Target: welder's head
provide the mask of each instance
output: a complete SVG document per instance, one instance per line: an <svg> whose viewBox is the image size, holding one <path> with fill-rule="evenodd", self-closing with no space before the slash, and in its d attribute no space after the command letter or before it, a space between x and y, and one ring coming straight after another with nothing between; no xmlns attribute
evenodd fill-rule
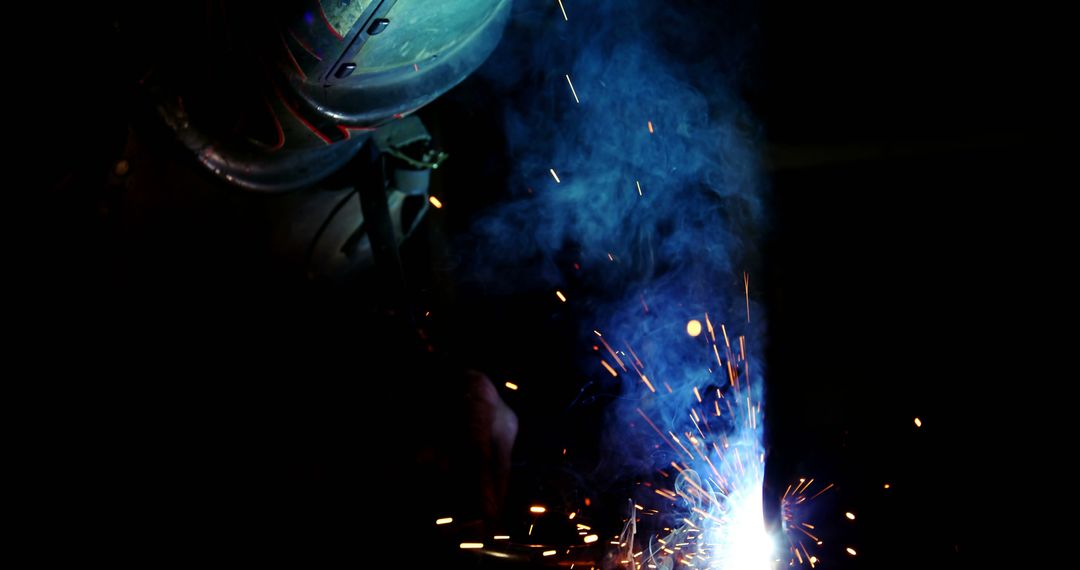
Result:
<svg viewBox="0 0 1080 570"><path fill-rule="evenodd" d="M251 0L208 0L193 10L188 2L178 2L168 21L161 19L162 6L126 20L147 45L156 45L165 57L151 56L141 82L158 113L209 169L229 181L256 190L281 191L312 185L350 160L373 129L420 108L462 81L486 59L498 42L510 11L511 0L314 0L270 3Z"/></svg>

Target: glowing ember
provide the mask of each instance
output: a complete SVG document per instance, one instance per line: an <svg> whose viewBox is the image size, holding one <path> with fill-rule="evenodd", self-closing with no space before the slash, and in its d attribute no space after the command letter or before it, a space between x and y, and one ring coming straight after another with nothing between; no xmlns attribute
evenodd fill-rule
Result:
<svg viewBox="0 0 1080 570"><path fill-rule="evenodd" d="M562 292L557 290L556 292L556 296L558 297L561 302L565 302L568 300Z"/></svg>
<svg viewBox="0 0 1080 570"><path fill-rule="evenodd" d="M700 335L702 331L702 323L695 319L688 321L686 328L687 333L692 337L696 337Z"/></svg>
<svg viewBox="0 0 1080 570"><path fill-rule="evenodd" d="M484 543L468 542L464 542L459 545L461 549L480 549L484 547Z"/></svg>
<svg viewBox="0 0 1080 570"><path fill-rule="evenodd" d="M441 209L443 206L442 202L437 198L434 196L430 196L429 198L429 202L437 209Z"/></svg>
<svg viewBox="0 0 1080 570"><path fill-rule="evenodd" d="M890 485L889 483L885 483L883 487L885 488L883 489L890 489Z"/></svg>
<svg viewBox="0 0 1080 570"><path fill-rule="evenodd" d="M915 419L914 417L914 422L917 428L922 426L922 421L919 419L921 418L916 417Z"/></svg>
<svg viewBox="0 0 1080 570"><path fill-rule="evenodd" d="M506 383L505 381L505 387L509 389L514 391L518 390L519 386L516 384L512 382L507 381Z"/></svg>
<svg viewBox="0 0 1080 570"><path fill-rule="evenodd" d="M537 513L538 514L546 512L546 508L542 506L531 506L529 510L533 513Z"/></svg>
<svg viewBox="0 0 1080 570"><path fill-rule="evenodd" d="M853 556L857 555L857 553L853 548L849 547L846 548L847 553L848 553Z"/></svg>
<svg viewBox="0 0 1080 570"><path fill-rule="evenodd" d="M507 535L496 535L492 538L495 540L509 540L511 536Z"/></svg>
<svg viewBox="0 0 1080 570"><path fill-rule="evenodd" d="M549 556L555 555L557 551L555 550L547 550L542 552L542 555L546 557Z"/></svg>
<svg viewBox="0 0 1080 570"><path fill-rule="evenodd" d="M855 520L855 516L854 513L850 512L846 512L845 515L849 520Z"/></svg>
<svg viewBox="0 0 1080 570"><path fill-rule="evenodd" d="M649 133L652 134L654 133L654 129L653 125L651 121L648 121L647 124Z"/></svg>
<svg viewBox="0 0 1080 570"><path fill-rule="evenodd" d="M445 518L440 518L436 520L436 525L443 525L448 524L453 522L453 518L451 517L447 517Z"/></svg>
<svg viewBox="0 0 1080 570"><path fill-rule="evenodd" d="M585 543L592 543L597 541L598 539L598 535L594 534L589 534L591 535L586 535L583 539Z"/></svg>
<svg viewBox="0 0 1080 570"><path fill-rule="evenodd" d="M568 517L569 520L573 520L576 516L578 514L575 512L571 512Z"/></svg>

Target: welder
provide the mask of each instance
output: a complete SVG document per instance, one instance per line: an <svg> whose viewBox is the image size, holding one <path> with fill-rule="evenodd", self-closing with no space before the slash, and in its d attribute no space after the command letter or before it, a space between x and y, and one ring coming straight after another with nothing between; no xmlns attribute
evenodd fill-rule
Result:
<svg viewBox="0 0 1080 570"><path fill-rule="evenodd" d="M101 418L117 419L104 429L112 463L131 467L138 477L101 476L116 509L136 524L124 527L138 544L204 554L210 550L273 552L302 544L315 551L409 542L388 530L428 518L424 504L454 480L464 529L497 525L517 420L487 378L445 352L412 295L399 249L437 201L429 198L430 181L454 149L440 149L415 112L465 79L496 49L512 0L332 0L267 3L250 0L209 0L201 2L122 3L110 17L111 69L98 89L111 89L125 100L120 121L97 135L115 154L84 148L57 175L49 194L62 204L66 240L77 234L85 242L52 283L77 274L79 304L67 293L68 315L95 360L107 363L115 385L89 425L95 434ZM106 340L96 329L104 321L116 332Z"/></svg>

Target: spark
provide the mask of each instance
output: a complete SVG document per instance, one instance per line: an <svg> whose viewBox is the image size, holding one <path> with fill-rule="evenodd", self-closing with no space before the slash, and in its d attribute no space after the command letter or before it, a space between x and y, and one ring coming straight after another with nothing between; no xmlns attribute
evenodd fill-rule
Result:
<svg viewBox="0 0 1080 570"><path fill-rule="evenodd" d="M512 382L507 381L506 383L505 381L505 387L509 389L514 391L518 390L519 386L516 384Z"/></svg>
<svg viewBox="0 0 1080 570"><path fill-rule="evenodd" d="M654 128L652 123L651 120L647 122L647 124L649 133L652 134L654 133Z"/></svg>
<svg viewBox="0 0 1080 570"><path fill-rule="evenodd" d="M573 520L576 516L578 514L575 512L571 512L568 517L569 520Z"/></svg>
<svg viewBox="0 0 1080 570"><path fill-rule="evenodd" d="M845 515L847 519L851 520L855 520L856 517L855 517L854 513L850 512L846 512Z"/></svg>
<svg viewBox="0 0 1080 570"><path fill-rule="evenodd" d="M495 540L509 540L511 536L507 535L496 535L492 537Z"/></svg>
<svg viewBox="0 0 1080 570"><path fill-rule="evenodd" d="M555 550L549 550L541 552L544 557L556 555L557 551Z"/></svg>
<svg viewBox="0 0 1080 570"><path fill-rule="evenodd" d="M542 506L530 506L529 511L533 513L541 514L546 512L546 508Z"/></svg>
<svg viewBox="0 0 1080 570"><path fill-rule="evenodd" d="M744 281L744 289L746 302L746 306L747 322L750 323L750 315L749 292L749 274L746 272L743 273Z"/></svg>
<svg viewBox="0 0 1080 570"><path fill-rule="evenodd" d="M917 428L922 426L922 421L919 419L921 418L916 417L915 419L914 417L914 422Z"/></svg>
<svg viewBox="0 0 1080 570"><path fill-rule="evenodd" d="M696 337L700 335L702 331L702 323L694 318L687 323L686 330L688 334L692 337Z"/></svg>
<svg viewBox="0 0 1080 570"><path fill-rule="evenodd" d="M554 168L550 168L549 171L553 177L556 182L561 184L561 181L556 172Z"/></svg>
<svg viewBox="0 0 1080 570"><path fill-rule="evenodd" d="M812 500L824 493L833 487L833 483L831 483L828 485L820 491L810 498L810 500ZM886 488L888 488L888 486L886 483Z"/></svg>
<svg viewBox="0 0 1080 570"><path fill-rule="evenodd" d="M437 209L441 209L443 206L442 202L437 198L434 196L429 196L429 202Z"/></svg>
<svg viewBox="0 0 1080 570"><path fill-rule="evenodd" d="M650 391L650 392L655 393L656 391L654 387L647 377L643 374L640 375L640 376L643 382Z"/></svg>
<svg viewBox="0 0 1080 570"><path fill-rule="evenodd" d="M618 375L614 368L609 365L604 359L601 359L601 363L606 370L614 377L617 377Z"/></svg>
<svg viewBox="0 0 1080 570"><path fill-rule="evenodd" d="M437 525L442 525L449 524L453 522L453 518L451 517L446 517L444 518L440 518L435 521L436 526Z"/></svg>
<svg viewBox="0 0 1080 570"><path fill-rule="evenodd" d="M574 98L576 103L580 104L580 102L578 96L568 73L565 76L569 85Z"/></svg>
<svg viewBox="0 0 1080 570"><path fill-rule="evenodd" d="M851 547L847 547L846 550L849 554L853 556L857 555L857 552L852 548Z"/></svg>
<svg viewBox="0 0 1080 570"><path fill-rule="evenodd" d="M643 196L642 191L640 183L638 180L635 180L635 182L639 196Z"/></svg>
<svg viewBox="0 0 1080 570"><path fill-rule="evenodd" d="M568 21L567 15L565 9L563 5L562 0L557 0L560 8L562 12L564 19L564 21Z"/></svg>
<svg viewBox="0 0 1080 570"><path fill-rule="evenodd" d="M463 542L458 546L462 549L481 549L485 546L483 543L471 542Z"/></svg>
<svg viewBox="0 0 1080 570"><path fill-rule="evenodd" d="M557 290L556 292L556 296L558 297L561 302L567 302L567 298L565 296L561 291Z"/></svg>
<svg viewBox="0 0 1080 570"><path fill-rule="evenodd" d="M884 489L890 489L890 485L889 483L885 483L884 485Z"/></svg>
<svg viewBox="0 0 1080 570"><path fill-rule="evenodd" d="M599 536L595 534L591 534L586 536L583 539L585 543L592 543L597 541Z"/></svg>

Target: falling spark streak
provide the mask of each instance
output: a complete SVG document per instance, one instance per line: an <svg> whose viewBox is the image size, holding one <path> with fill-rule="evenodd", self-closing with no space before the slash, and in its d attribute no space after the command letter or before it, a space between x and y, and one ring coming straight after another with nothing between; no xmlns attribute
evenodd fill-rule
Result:
<svg viewBox="0 0 1080 570"><path fill-rule="evenodd" d="M857 552L852 548L851 547L847 547L846 550L849 554L853 556L857 555Z"/></svg>
<svg viewBox="0 0 1080 570"><path fill-rule="evenodd" d="M546 512L546 508L542 506L532 506L528 509L532 513L541 514Z"/></svg>
<svg viewBox="0 0 1080 570"><path fill-rule="evenodd" d="M810 498L810 500L812 500L816 498L833 487L833 483L831 483L828 485L820 491ZM888 486L886 483L886 488L888 488Z"/></svg>
<svg viewBox="0 0 1080 570"><path fill-rule="evenodd" d="M580 102L577 94L569 75L567 73L565 76L570 88L576 103L580 104Z"/></svg>
<svg viewBox="0 0 1080 570"><path fill-rule="evenodd" d="M567 302L567 298L565 296L561 291L557 290L556 292L556 296L558 297L561 302Z"/></svg>
<svg viewBox="0 0 1080 570"><path fill-rule="evenodd" d="M509 389L514 391L518 390L519 386L516 384L512 382L507 381L506 383L505 381L505 387Z"/></svg>
<svg viewBox="0 0 1080 570"><path fill-rule="evenodd" d="M507 535L496 535L492 538L495 540L509 540L511 536Z"/></svg>
<svg viewBox="0 0 1080 570"><path fill-rule="evenodd" d="M441 209L443 206L442 202L437 198L434 196L429 196L429 202L437 209Z"/></svg>
<svg viewBox="0 0 1080 570"><path fill-rule="evenodd" d="M750 315L749 292L749 274L746 272L743 273L744 281L744 289L746 302L746 306L747 322L750 323Z"/></svg>
<svg viewBox="0 0 1080 570"><path fill-rule="evenodd" d="M557 0L563 16L564 17L564 21L568 21L567 15L565 9L563 5L562 0Z"/></svg>
<svg viewBox="0 0 1080 570"><path fill-rule="evenodd" d="M618 375L614 368L609 365L604 359L600 359L602 360L600 361L603 366L613 377L617 377Z"/></svg>
<svg viewBox="0 0 1080 570"><path fill-rule="evenodd" d="M643 196L641 186L639 181L635 180L635 182L639 196Z"/></svg>
<svg viewBox="0 0 1080 570"><path fill-rule="evenodd" d="M641 374L640 377L647 387L652 393L656 393L656 391L654 387L647 377L643 374Z"/></svg>
<svg viewBox="0 0 1080 570"><path fill-rule="evenodd" d="M461 549L482 549L485 545L482 543L463 542L459 545Z"/></svg>
<svg viewBox="0 0 1080 570"><path fill-rule="evenodd" d="M850 512L846 512L845 515L849 520L855 520L856 517L855 517L854 513Z"/></svg>
<svg viewBox="0 0 1080 570"><path fill-rule="evenodd" d="M914 417L914 422L917 428L922 426L922 421L919 419L921 418L916 417L915 419Z"/></svg>
<svg viewBox="0 0 1080 570"><path fill-rule="evenodd" d="M556 172L554 168L550 168L549 171L552 176L556 182L561 184L561 181Z"/></svg>
<svg viewBox="0 0 1080 570"><path fill-rule="evenodd" d="M557 551L555 550L549 550L541 552L544 557L556 555Z"/></svg>
<svg viewBox="0 0 1080 570"><path fill-rule="evenodd" d="M448 517L444 518L440 518L436 520L435 524L437 525L441 525L448 524L453 522L453 518L451 517Z"/></svg>
<svg viewBox="0 0 1080 570"><path fill-rule="evenodd" d="M652 134L654 133L654 128L652 123L651 120L647 122L647 124L649 133Z"/></svg>
<svg viewBox="0 0 1080 570"><path fill-rule="evenodd" d="M606 349L623 371L627 370L626 366L621 359L617 354L605 340L601 336L600 341Z"/></svg>

